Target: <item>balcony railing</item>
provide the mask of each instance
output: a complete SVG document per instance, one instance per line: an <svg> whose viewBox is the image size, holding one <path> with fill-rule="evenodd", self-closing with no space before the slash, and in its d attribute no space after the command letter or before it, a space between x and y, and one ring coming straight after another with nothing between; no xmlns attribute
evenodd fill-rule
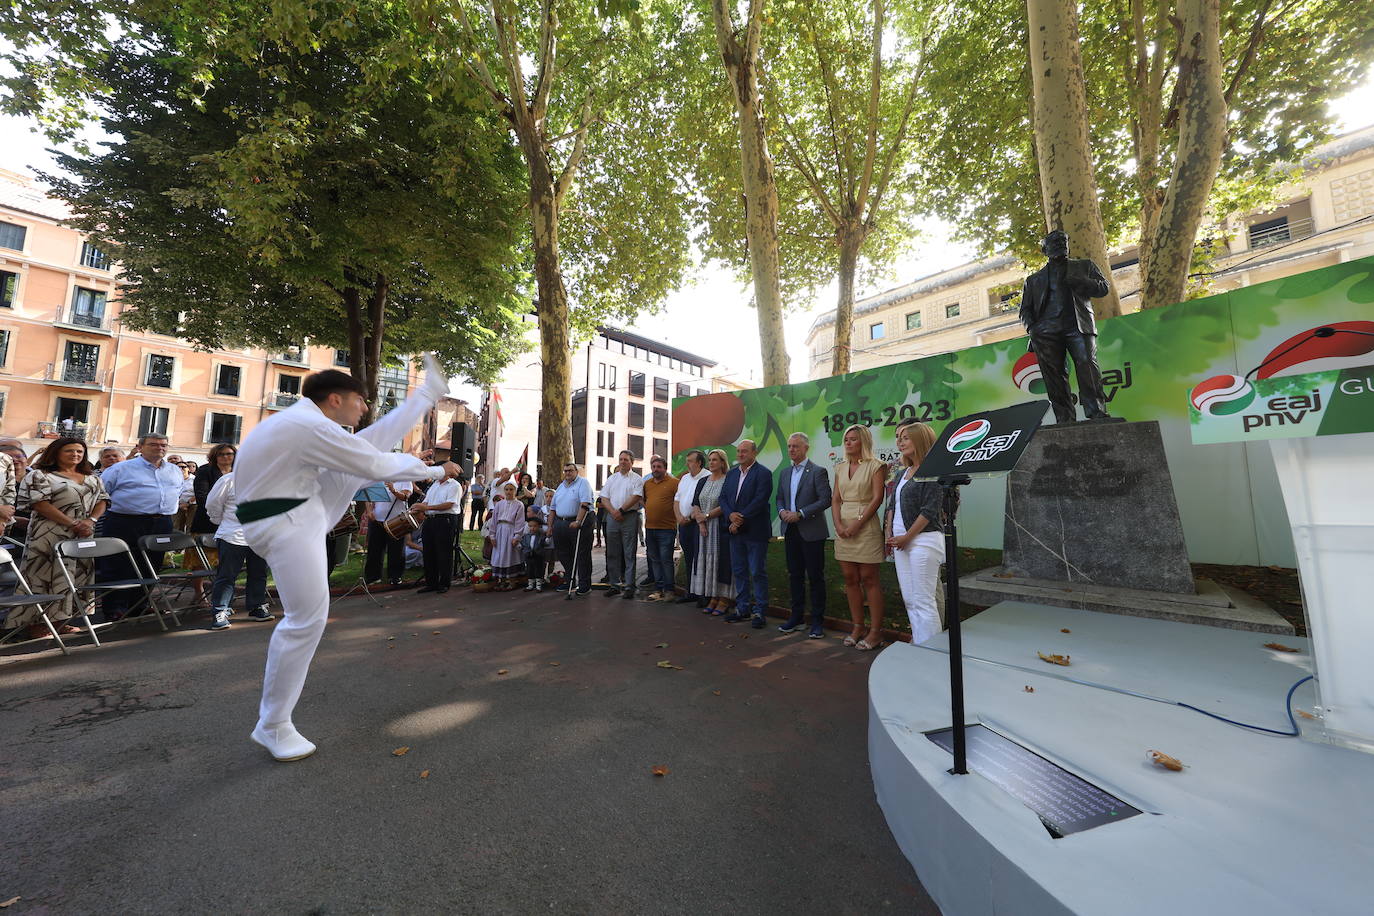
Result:
<svg viewBox="0 0 1374 916"><path fill-rule="evenodd" d="M85 441L99 441L101 427L83 422L75 422L69 428L60 421L38 421L37 438L58 438L64 436L69 436Z"/></svg>
<svg viewBox="0 0 1374 916"><path fill-rule="evenodd" d="M1286 224L1272 227L1258 231L1252 231L1249 236L1251 250L1285 243L1291 241L1309 237L1314 234L1313 218L1289 219Z"/></svg>
<svg viewBox="0 0 1374 916"><path fill-rule="evenodd" d="M74 307L68 307L63 314L60 314L56 324L105 332L109 332L111 327L111 319L108 311L103 309L99 312L79 311Z"/></svg>
<svg viewBox="0 0 1374 916"><path fill-rule="evenodd" d="M101 370L79 363L69 363L64 361L60 363L48 363L45 370L44 381L56 384L63 384L84 387L97 387L101 388L105 387L108 370Z"/></svg>
<svg viewBox="0 0 1374 916"><path fill-rule="evenodd" d="M295 347L290 347L276 354L272 357L275 361L284 362L303 366L308 364L308 353L305 348Z"/></svg>
<svg viewBox="0 0 1374 916"><path fill-rule="evenodd" d="M301 396L297 393L281 392L280 391L272 394L269 398L267 406L271 409L279 409L289 407L298 402Z"/></svg>

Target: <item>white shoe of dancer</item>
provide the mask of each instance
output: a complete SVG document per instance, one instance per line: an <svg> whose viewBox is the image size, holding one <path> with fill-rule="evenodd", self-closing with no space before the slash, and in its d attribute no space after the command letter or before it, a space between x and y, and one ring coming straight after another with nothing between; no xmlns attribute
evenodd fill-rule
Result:
<svg viewBox="0 0 1374 916"><path fill-rule="evenodd" d="M316 752L316 745L301 736L290 722L269 728L259 723L250 736L252 740L267 749L276 760L285 762L302 759Z"/></svg>
<svg viewBox="0 0 1374 916"><path fill-rule="evenodd" d="M436 400L441 397L447 396L449 392L449 382L447 374L439 363L434 353L427 352L423 354L423 363L426 379L423 387L425 391L432 394Z"/></svg>

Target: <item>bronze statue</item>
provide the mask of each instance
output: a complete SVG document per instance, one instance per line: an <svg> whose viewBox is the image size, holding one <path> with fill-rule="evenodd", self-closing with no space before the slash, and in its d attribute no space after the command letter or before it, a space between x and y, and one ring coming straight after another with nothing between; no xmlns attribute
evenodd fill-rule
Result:
<svg viewBox="0 0 1374 916"><path fill-rule="evenodd" d="M1030 337L1029 349L1036 353L1047 395L1053 407L1057 423L1071 423L1077 420L1073 397L1069 387L1066 357L1072 357L1078 384L1078 396L1088 420L1110 420L1096 356L1096 326L1091 299L1106 295L1110 287L1099 269L1090 259L1069 259L1068 236L1063 230L1053 230L1041 241L1041 250L1049 259L1046 265L1025 279L1020 308L1020 318Z"/></svg>

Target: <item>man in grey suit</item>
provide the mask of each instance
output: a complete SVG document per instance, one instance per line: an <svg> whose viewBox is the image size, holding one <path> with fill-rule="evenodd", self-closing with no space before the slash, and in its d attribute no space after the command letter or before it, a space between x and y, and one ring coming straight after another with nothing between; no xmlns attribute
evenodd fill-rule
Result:
<svg viewBox="0 0 1374 916"><path fill-rule="evenodd" d="M808 459L809 438L799 431L788 438L787 447L791 463L779 472L776 502L784 540L791 595L791 615L787 623L778 628L780 632L790 634L801 629L805 615L806 579L810 581L812 621L808 636L814 639L823 638L826 595L824 572L824 546L829 533L826 516L832 500L829 472Z"/></svg>

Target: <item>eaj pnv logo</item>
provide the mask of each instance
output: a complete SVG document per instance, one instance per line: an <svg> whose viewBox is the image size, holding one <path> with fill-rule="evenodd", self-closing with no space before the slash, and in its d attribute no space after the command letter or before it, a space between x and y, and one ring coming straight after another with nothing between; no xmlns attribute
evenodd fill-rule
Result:
<svg viewBox="0 0 1374 916"><path fill-rule="evenodd" d="M947 450L956 454L976 446L987 436L992 426L986 419L978 419L968 423L953 432L947 441L946 446Z"/></svg>
<svg viewBox="0 0 1374 916"><path fill-rule="evenodd" d="M1012 380L1017 388L1028 393L1037 395L1044 394L1046 390L1037 356L1033 351L1028 351L1015 361L1012 372Z"/></svg>
<svg viewBox="0 0 1374 916"><path fill-rule="evenodd" d="M1201 413L1216 416L1224 416L1238 413L1246 409L1253 401L1255 397L1254 389L1244 378L1235 375L1223 374L1208 379L1195 386L1190 393L1191 404Z"/></svg>

